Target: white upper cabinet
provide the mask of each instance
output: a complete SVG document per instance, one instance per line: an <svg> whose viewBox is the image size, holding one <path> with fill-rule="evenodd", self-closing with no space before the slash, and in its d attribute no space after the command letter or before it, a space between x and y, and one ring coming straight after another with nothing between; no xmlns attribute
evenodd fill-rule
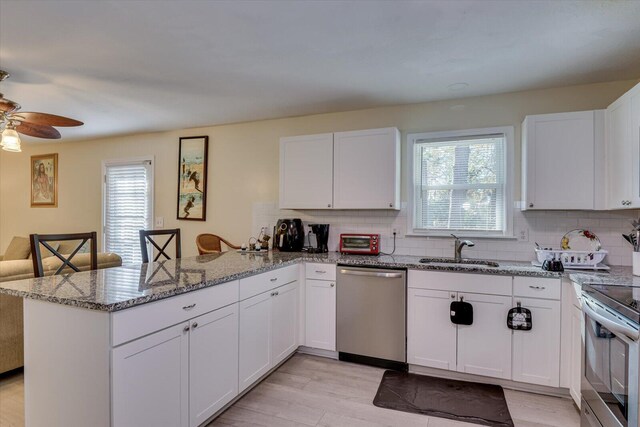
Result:
<svg viewBox="0 0 640 427"><path fill-rule="evenodd" d="M626 93L607 108L606 113L606 159L608 202L608 209L627 209L640 207L640 83Z"/></svg>
<svg viewBox="0 0 640 427"><path fill-rule="evenodd" d="M604 208L604 165L601 161L604 155L604 110L527 116L523 122L522 133L522 187L524 204L522 209L570 209L591 210Z"/></svg>
<svg viewBox="0 0 640 427"><path fill-rule="evenodd" d="M377 129L280 138L280 208L299 209L400 209L400 134L397 128Z"/></svg>
<svg viewBox="0 0 640 427"><path fill-rule="evenodd" d="M334 208L339 209L400 209L399 203L400 185L400 134L397 128L385 128L379 129L334 133Z"/></svg>
<svg viewBox="0 0 640 427"><path fill-rule="evenodd" d="M279 204L281 209L324 209L331 208L333 203L333 133L281 138L280 143L280 191Z"/></svg>

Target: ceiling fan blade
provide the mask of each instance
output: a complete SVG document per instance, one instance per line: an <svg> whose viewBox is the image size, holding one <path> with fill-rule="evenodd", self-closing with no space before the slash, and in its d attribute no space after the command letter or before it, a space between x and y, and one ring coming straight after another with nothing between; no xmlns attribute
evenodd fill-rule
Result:
<svg viewBox="0 0 640 427"><path fill-rule="evenodd" d="M19 109L20 105L17 103L8 99L7 99L0 97L0 111L2 111L6 113L11 113Z"/></svg>
<svg viewBox="0 0 640 427"><path fill-rule="evenodd" d="M31 136L40 138L53 139L60 139L61 135L58 130L50 126L46 125L40 125L26 122L22 122L14 128L19 133Z"/></svg>
<svg viewBox="0 0 640 427"><path fill-rule="evenodd" d="M41 125L68 127L80 126L84 124L83 122L73 119L61 116L51 114L35 112L21 112L13 114L13 117L22 122L26 122Z"/></svg>

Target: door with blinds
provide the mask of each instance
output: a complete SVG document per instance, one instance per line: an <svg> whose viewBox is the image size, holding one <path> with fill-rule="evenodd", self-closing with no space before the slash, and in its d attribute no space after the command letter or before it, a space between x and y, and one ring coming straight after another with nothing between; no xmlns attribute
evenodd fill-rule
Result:
<svg viewBox="0 0 640 427"><path fill-rule="evenodd" d="M141 160L104 162L103 237L104 251L118 254L122 257L123 265L142 263L139 239L139 230L152 228L153 184L153 168L152 159Z"/></svg>

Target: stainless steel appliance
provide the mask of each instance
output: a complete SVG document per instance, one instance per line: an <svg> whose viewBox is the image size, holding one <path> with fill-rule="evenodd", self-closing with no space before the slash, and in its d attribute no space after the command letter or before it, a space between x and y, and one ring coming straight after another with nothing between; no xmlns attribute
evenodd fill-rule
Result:
<svg viewBox="0 0 640 427"><path fill-rule="evenodd" d="M378 255L380 251L380 234L340 234L340 242L339 249L341 253L352 254Z"/></svg>
<svg viewBox="0 0 640 427"><path fill-rule="evenodd" d="M339 265L337 271L337 348L340 360L369 364L397 370L406 370L406 271L343 266Z"/></svg>
<svg viewBox="0 0 640 427"><path fill-rule="evenodd" d="M328 224L309 224L310 231L308 233L308 241L309 243L308 252L313 253L324 253L328 252L329 229L330 225Z"/></svg>
<svg viewBox="0 0 640 427"><path fill-rule="evenodd" d="M304 228L301 219L279 219L274 229L274 239L273 248L285 252L297 252L302 251L304 244Z"/></svg>
<svg viewBox="0 0 640 427"><path fill-rule="evenodd" d="M638 308L640 303L640 288L591 284L583 285L582 294L585 329L583 359L583 375L581 387L582 403L581 427L638 427L639 388L640 346L639 342L640 312Z"/></svg>

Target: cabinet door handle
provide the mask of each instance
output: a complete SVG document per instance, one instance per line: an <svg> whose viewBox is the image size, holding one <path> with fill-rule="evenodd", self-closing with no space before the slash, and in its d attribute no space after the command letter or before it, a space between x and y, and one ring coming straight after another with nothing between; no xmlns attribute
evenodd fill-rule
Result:
<svg viewBox="0 0 640 427"><path fill-rule="evenodd" d="M279 291L276 291L275 294L277 297L279 295Z"/></svg>
<svg viewBox="0 0 640 427"><path fill-rule="evenodd" d="M330 208L331 208L331 204L327 204L327 207Z"/></svg>
<svg viewBox="0 0 640 427"><path fill-rule="evenodd" d="M393 203L389 203L389 207L393 207Z"/></svg>
<svg viewBox="0 0 640 427"><path fill-rule="evenodd" d="M181 307L184 309L182 310L189 310L193 309L196 305L196 303L191 304L186 306Z"/></svg>
<svg viewBox="0 0 640 427"><path fill-rule="evenodd" d="M271 292L270 296L272 296L272 297L276 295L276 293L275 292Z"/></svg>
<svg viewBox="0 0 640 427"><path fill-rule="evenodd" d="M547 288L544 286L538 286L530 285L529 288L539 290L543 290Z"/></svg>
<svg viewBox="0 0 640 427"><path fill-rule="evenodd" d="M317 270L316 269L315 273L320 274L325 274L326 272L327 271Z"/></svg>
<svg viewBox="0 0 640 427"><path fill-rule="evenodd" d="M185 326L183 330L184 332L188 332L190 329L191 328L187 325L188 326Z"/></svg>
<svg viewBox="0 0 640 427"><path fill-rule="evenodd" d="M332 287L335 287L335 283L331 283L330 286L330 287L334 288Z"/></svg>
<svg viewBox="0 0 640 427"><path fill-rule="evenodd" d="M195 321L192 325L192 329L193 327L194 329L198 327L198 323L196 322Z"/></svg>
<svg viewBox="0 0 640 427"><path fill-rule="evenodd" d="M531 208L535 207L534 206L534 204L533 203L529 203L528 207L529 206Z"/></svg>
<svg viewBox="0 0 640 427"><path fill-rule="evenodd" d="M271 282L275 282L279 279L277 278L271 278L270 280Z"/></svg>

